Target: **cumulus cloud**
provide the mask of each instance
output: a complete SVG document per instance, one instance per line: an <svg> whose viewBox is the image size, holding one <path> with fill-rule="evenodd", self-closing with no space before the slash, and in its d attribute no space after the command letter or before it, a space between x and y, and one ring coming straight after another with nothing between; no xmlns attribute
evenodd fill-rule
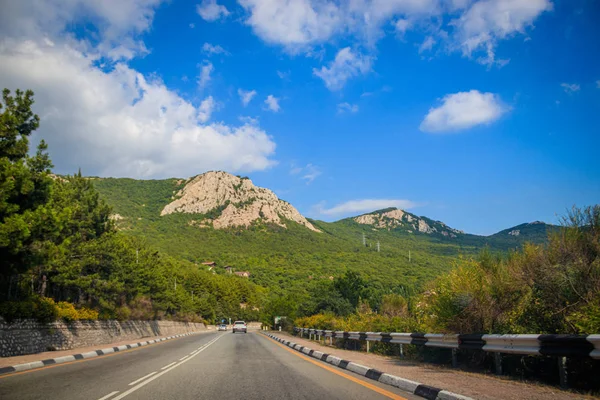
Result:
<svg viewBox="0 0 600 400"><path fill-rule="evenodd" d="M200 88L204 88L208 85L211 80L211 74L214 68L212 63L206 60L204 60L200 67L200 73L198 77L197 82Z"/></svg>
<svg viewBox="0 0 600 400"><path fill-rule="evenodd" d="M211 95L204 100L203 100L198 108L198 119L200 123L206 123L210 118L212 114L216 107L216 103Z"/></svg>
<svg viewBox="0 0 600 400"><path fill-rule="evenodd" d="M337 106L338 113L342 113L347 112L355 113L359 111L359 106L355 104L351 104L346 102L342 103L339 103ZM362 96L361 94L361 98L364 94L364 92Z"/></svg>
<svg viewBox="0 0 600 400"><path fill-rule="evenodd" d="M600 80L597 80L596 82L596 86L599 90L600 88Z"/></svg>
<svg viewBox="0 0 600 400"><path fill-rule="evenodd" d="M222 47L219 45L213 45L209 43L204 43L203 48L202 47L203 52L210 56L212 55L216 55L220 54L225 55L230 55L230 53Z"/></svg>
<svg viewBox="0 0 600 400"><path fill-rule="evenodd" d="M494 64L496 60L495 49L498 41L519 33L524 33L526 28L532 25L534 21L541 13L552 10L553 6L551 0L529 0L525 1L515 0L481 0L473 3L467 11L458 18L453 20L450 24L456 28L455 38L464 55L471 57L474 52L482 51L486 54L477 59L481 64ZM507 60L501 60L504 64Z"/></svg>
<svg viewBox="0 0 600 400"><path fill-rule="evenodd" d="M316 210L318 214L330 216L348 214L360 214L390 207L395 207L401 209L410 209L418 206L418 204L410 200L398 199L364 199L360 200L353 200L342 203L330 208L325 208L322 206L317 206Z"/></svg>
<svg viewBox="0 0 600 400"><path fill-rule="evenodd" d="M504 105L498 96L492 93L482 93L476 90L472 90L468 92L461 92L447 95L443 98L440 106L431 108L420 126L421 131L436 133L451 132L467 129L477 125L490 123L498 119L503 114L508 111L508 107Z"/></svg>
<svg viewBox="0 0 600 400"><path fill-rule="evenodd" d="M563 89L567 94L572 94L576 92L580 91L581 88L579 84L574 84L562 83L561 86Z"/></svg>
<svg viewBox="0 0 600 400"><path fill-rule="evenodd" d="M327 88L333 91L342 89L349 79L357 76L366 74L371 71L372 58L352 51L349 46L340 50L336 55L335 59L329 63L328 67L324 66L320 69L313 68L313 74L323 80Z"/></svg>
<svg viewBox="0 0 600 400"><path fill-rule="evenodd" d="M3 21L14 20L13 27L0 23L0 79L9 89L32 88L35 93L34 111L41 117L41 124L33 140L43 138L48 142L50 154L58 173L74 173L79 167L87 174L106 176L152 177L190 176L211 169L245 172L267 169L276 163L271 158L275 151L275 144L269 135L257 125L247 123L231 126L220 123L208 123L211 113L217 108L215 99L207 97L197 106L171 90L157 77L148 78L131 67L122 59L116 61L104 58L107 50L115 49L149 27L153 13L152 5L158 5L158 1L128 0L111 1L93 3L73 0L58 6L53 2L22 2L9 2L0 17ZM101 21L95 47L86 41L79 41L64 32L64 24L80 21ZM113 46L110 39L115 32L120 32L123 40ZM21 4L30 4L30 13L21 13ZM99 59L109 64L110 68L100 67ZM142 53L131 47L134 57Z"/></svg>
<svg viewBox="0 0 600 400"><path fill-rule="evenodd" d="M221 18L227 17L230 13L225 6L218 4L216 0L204 0L196 6L196 10L199 15L205 20L211 22L215 21Z"/></svg>
<svg viewBox="0 0 600 400"><path fill-rule="evenodd" d="M369 0L336 1L330 0L238 0L247 12L245 22L253 28L254 33L266 42L283 46L288 52L311 51L315 45L331 42L340 37L371 47L385 34L384 26L392 22L397 36L402 38L408 29L417 29L430 34L432 30L437 32L435 40L439 43L443 41L446 49L450 51L459 51L468 57L474 57L479 63L491 65L499 62L503 66L508 60L496 60L495 50L499 41L517 34L523 34L543 12L552 10L551 0Z"/></svg>
<svg viewBox="0 0 600 400"><path fill-rule="evenodd" d="M280 111L279 99L275 97L272 95L268 95L264 102L267 110L268 110L272 111L276 113Z"/></svg>
<svg viewBox="0 0 600 400"><path fill-rule="evenodd" d="M249 13L245 23L251 26L254 32L266 42L283 45L289 50L294 52L300 49L306 49L309 44L327 41L341 25L342 19L338 6L331 1L291 0L274 1L270 0L237 0Z"/></svg>
<svg viewBox="0 0 600 400"><path fill-rule="evenodd" d="M241 100L244 107L246 107L254 97L257 93L255 90L247 91L246 91L242 89L238 89L238 94Z"/></svg>
<svg viewBox="0 0 600 400"><path fill-rule="evenodd" d="M45 37L52 39L61 34L77 20L84 20L87 16L95 22L97 44L93 47L87 42L78 42L77 46L88 53L93 53L96 58L104 57L110 60L128 60L139 54L148 52L144 44L138 37L150 28L154 15L155 10L164 0L110 0L94 2L83 0L55 1L19 0L2 2L0 17L0 37L5 38L9 36L16 37L38 38Z"/></svg>

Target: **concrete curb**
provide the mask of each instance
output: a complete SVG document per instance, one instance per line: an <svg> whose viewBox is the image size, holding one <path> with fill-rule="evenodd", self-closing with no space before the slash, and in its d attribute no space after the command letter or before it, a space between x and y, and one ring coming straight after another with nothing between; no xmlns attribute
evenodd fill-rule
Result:
<svg viewBox="0 0 600 400"><path fill-rule="evenodd" d="M265 335L293 349L303 353L309 356L365 377L382 383L396 387L429 400L473 400L471 398L409 380L392 375L384 373L375 369L365 366L324 353L310 349L310 348L285 340L271 334L265 333Z"/></svg>
<svg viewBox="0 0 600 400"><path fill-rule="evenodd" d="M92 358L104 355L135 348L161 342L172 339L203 333L203 331L189 333L176 335L155 339L148 341L129 344L116 347L101 349L79 354L76 354L26 363L12 366L0 367L0 376L3 375L40 368L46 366L79 360Z"/></svg>

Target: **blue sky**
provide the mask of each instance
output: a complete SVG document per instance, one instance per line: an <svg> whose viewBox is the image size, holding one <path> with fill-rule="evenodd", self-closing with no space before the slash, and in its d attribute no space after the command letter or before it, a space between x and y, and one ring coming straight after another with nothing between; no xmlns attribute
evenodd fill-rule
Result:
<svg viewBox="0 0 600 400"><path fill-rule="evenodd" d="M4 4L0 24L0 87L34 89L42 125L36 138L46 138L57 173L72 173L80 167L88 175L146 178L186 177L217 169L252 177L255 184L270 188L307 216L328 221L396 205L471 233L488 234L524 222L539 220L555 223L568 207L595 204L600 198L600 39L600 5L594 0L280 0L170 0L110 0L93 4L82 0L45 1L26 0Z"/></svg>

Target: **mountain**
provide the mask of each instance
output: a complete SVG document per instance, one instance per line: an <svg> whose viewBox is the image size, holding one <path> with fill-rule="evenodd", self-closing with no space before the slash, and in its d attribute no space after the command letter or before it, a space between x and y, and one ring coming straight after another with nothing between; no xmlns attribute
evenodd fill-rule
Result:
<svg viewBox="0 0 600 400"><path fill-rule="evenodd" d="M271 223L282 227L286 227L284 220L289 220L304 226L312 231L319 232L315 227L290 204L280 199L270 190L254 186L250 179L238 177L221 171L204 173L188 181L182 189L177 192L173 201L165 206L161 212L161 216L176 213L200 214L207 218L194 221L195 225L202 227L212 227L216 229L223 229L233 227L248 227L256 222Z"/></svg>
<svg viewBox="0 0 600 400"><path fill-rule="evenodd" d="M144 238L149 244L175 257L198 263L214 260L219 265L231 265L238 270L251 272L250 281L283 293L303 293L304 287L315 280L339 276L347 270L353 270L369 277L374 290L391 290L398 287L418 287L451 268L459 256L474 256L486 245L495 251L513 248L528 240L544 241L541 230L546 224L534 224L529 228L510 228L508 232L518 229L519 235L502 232L488 237L468 234L437 221L401 210L391 208L333 222L326 222L305 218L290 204L280 199L270 190L257 187L248 179L221 172L210 172L188 179L138 180L123 178L91 178L100 194L113 209L113 220L123 233Z"/></svg>
<svg viewBox="0 0 600 400"><path fill-rule="evenodd" d="M449 227L442 222L429 219L425 217L419 217L406 211L395 208L389 208L351 218L356 222L360 224L370 225L377 229L398 230L402 230L408 233L418 232L433 235L437 234L445 237L456 238L460 235L464 235L463 231L457 230Z"/></svg>
<svg viewBox="0 0 600 400"><path fill-rule="evenodd" d="M546 241L549 233L556 231L559 227L555 225L551 225L540 221L536 221L528 223L524 223L501 231L488 237L496 243L501 243L508 247L512 247L513 248L520 245L526 241L528 242L539 243Z"/></svg>

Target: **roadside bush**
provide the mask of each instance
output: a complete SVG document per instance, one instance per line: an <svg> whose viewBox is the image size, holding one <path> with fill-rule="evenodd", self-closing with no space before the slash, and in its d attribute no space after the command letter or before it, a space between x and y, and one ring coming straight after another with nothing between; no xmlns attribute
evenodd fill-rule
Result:
<svg viewBox="0 0 600 400"><path fill-rule="evenodd" d="M77 310L79 318L79 320L98 320L99 318L99 312L95 310L84 307L81 308Z"/></svg>
<svg viewBox="0 0 600 400"><path fill-rule="evenodd" d="M58 317L66 322L71 322L79 320L79 315L73 304L66 302L57 302L56 306L58 310Z"/></svg>
<svg viewBox="0 0 600 400"><path fill-rule="evenodd" d="M8 323L18 319L34 319L40 322L50 322L55 321L58 317L58 310L53 300L49 298L39 297L35 297L27 300L15 302L16 301L11 301L0 303L0 314Z"/></svg>
<svg viewBox="0 0 600 400"><path fill-rule="evenodd" d="M118 307L115 311L115 315L116 319L120 321L124 321L129 320L129 319L131 315L131 311L129 307L125 306L120 306L122 307Z"/></svg>
<svg viewBox="0 0 600 400"><path fill-rule="evenodd" d="M129 318L132 320L153 320L155 316L155 312L153 306L152 300L149 298L144 296L140 296L131 301L129 305L131 312Z"/></svg>

